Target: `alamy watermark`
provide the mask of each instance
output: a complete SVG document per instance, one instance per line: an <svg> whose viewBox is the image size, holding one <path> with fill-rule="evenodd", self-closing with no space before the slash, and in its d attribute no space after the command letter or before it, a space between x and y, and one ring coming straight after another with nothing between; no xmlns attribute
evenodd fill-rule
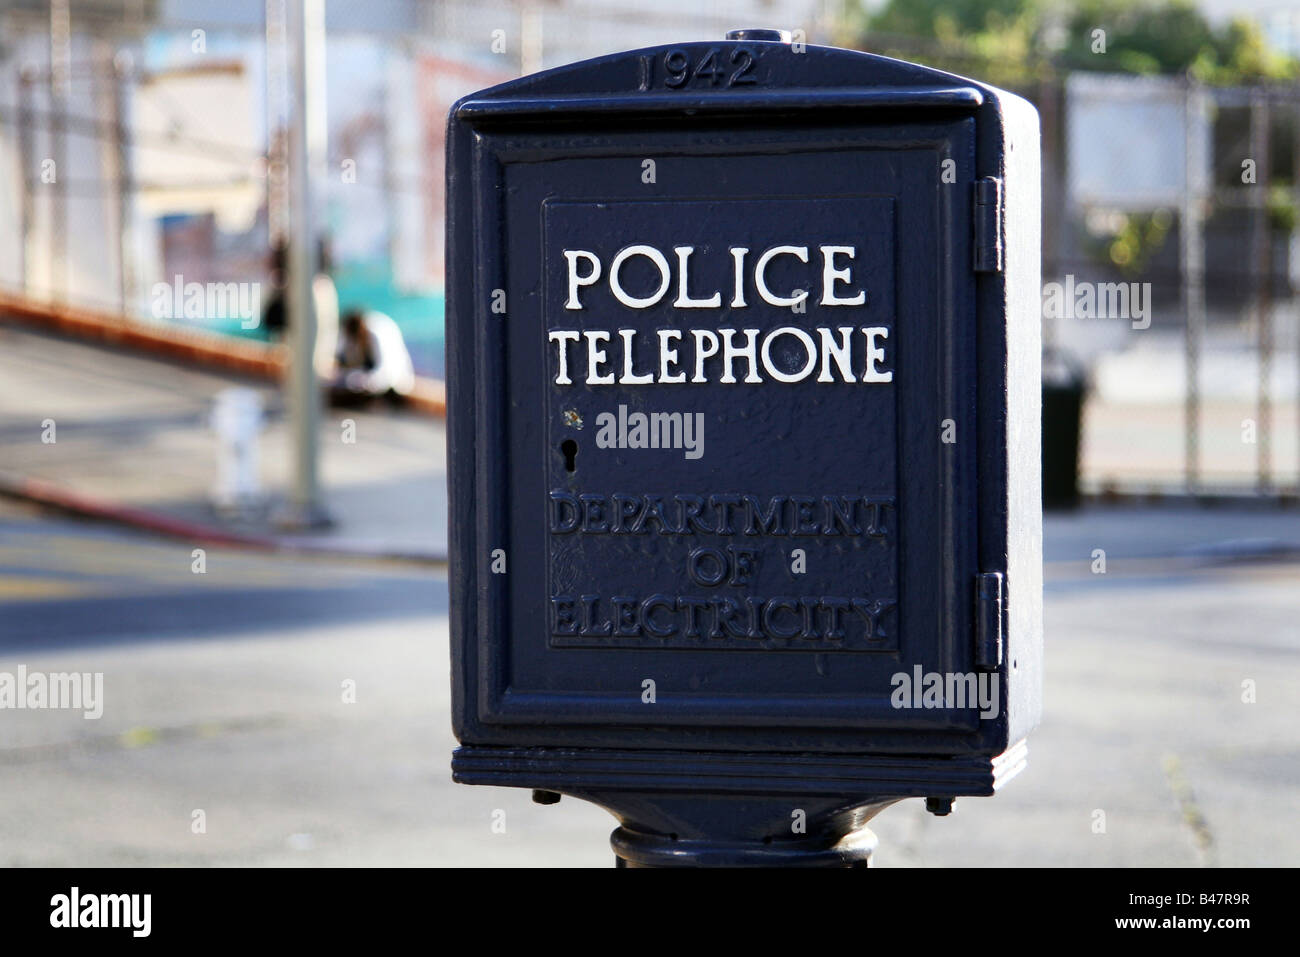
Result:
<svg viewBox="0 0 1300 957"><path fill-rule="evenodd" d="M968 673L924 672L920 664L914 666L913 673L899 672L892 675L890 703L895 709L979 709L981 719L995 718L1000 712L999 674L990 672Z"/></svg>
<svg viewBox="0 0 1300 957"><path fill-rule="evenodd" d="M701 458L704 451L704 413L658 412L628 412L627 406L620 404L617 413L603 412L596 416L596 443L598 448L637 449L664 449L683 450L685 459L692 460Z"/></svg>
<svg viewBox="0 0 1300 957"><path fill-rule="evenodd" d="M1042 315L1050 319L1118 319L1130 321L1133 329L1144 330L1151 325L1151 282L1103 282L1077 281L1073 274L1067 274L1062 282L1049 282L1042 286Z"/></svg>
<svg viewBox="0 0 1300 957"><path fill-rule="evenodd" d="M103 690L103 673L61 672L29 672L25 665L19 665L14 672L0 671L0 709L30 710L82 710L84 719L95 720L102 716L104 703Z"/></svg>
<svg viewBox="0 0 1300 957"><path fill-rule="evenodd" d="M185 282L182 274L175 274L172 283L158 282L151 289L151 311L155 318L210 320L238 319L243 330L256 328L261 322L261 284L257 282Z"/></svg>
<svg viewBox="0 0 1300 957"><path fill-rule="evenodd" d="M72 886L67 894L56 894L50 898L51 911L49 921L51 927L69 929L90 928L129 929L135 938L148 937L151 932L151 893L86 893L76 886Z"/></svg>

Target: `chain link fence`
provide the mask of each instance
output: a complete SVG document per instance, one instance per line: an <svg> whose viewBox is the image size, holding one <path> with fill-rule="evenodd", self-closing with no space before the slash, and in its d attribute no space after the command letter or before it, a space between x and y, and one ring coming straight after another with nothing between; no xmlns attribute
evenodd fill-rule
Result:
<svg viewBox="0 0 1300 957"><path fill-rule="evenodd" d="M1300 90L1293 86L1208 87L1183 79L1082 73L1055 79L1038 91L1044 124L1044 335L1046 346L1078 357L1091 371L1083 434L1083 488L1094 493L1294 496L1300 482L1300 312L1297 307L1300 249L1296 239L1296 174L1300 145Z"/></svg>

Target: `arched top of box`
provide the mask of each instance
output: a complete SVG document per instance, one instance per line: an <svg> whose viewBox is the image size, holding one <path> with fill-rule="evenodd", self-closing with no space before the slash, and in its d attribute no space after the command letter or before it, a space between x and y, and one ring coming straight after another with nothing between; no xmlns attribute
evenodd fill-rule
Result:
<svg viewBox="0 0 1300 957"><path fill-rule="evenodd" d="M584 116L663 117L705 117L730 114L804 114L809 112L870 110L971 112L1007 96L995 88L927 67L872 54L825 47L768 41L691 42L639 49L587 60L510 81L466 96L453 107L450 118L476 125L497 121L562 120Z"/></svg>

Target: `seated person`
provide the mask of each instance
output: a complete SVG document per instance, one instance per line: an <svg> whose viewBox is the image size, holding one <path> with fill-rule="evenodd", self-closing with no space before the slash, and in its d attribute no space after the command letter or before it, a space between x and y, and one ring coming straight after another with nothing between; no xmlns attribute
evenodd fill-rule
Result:
<svg viewBox="0 0 1300 957"><path fill-rule="evenodd" d="M331 387L331 397L337 402L351 404L382 396L396 401L411 393L414 387L414 374L412 361L399 328L391 317L373 310L350 309L343 318L336 357L336 372Z"/></svg>

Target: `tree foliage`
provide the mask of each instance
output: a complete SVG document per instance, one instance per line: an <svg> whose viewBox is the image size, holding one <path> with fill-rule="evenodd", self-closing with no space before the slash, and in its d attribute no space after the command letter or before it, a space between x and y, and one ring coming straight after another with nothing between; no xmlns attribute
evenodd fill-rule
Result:
<svg viewBox="0 0 1300 957"><path fill-rule="evenodd" d="M1241 18L1215 28L1189 0L1081 0L1068 4L1055 0L889 0L875 12L866 12L861 0L849 0L842 26L844 38L861 48L922 62L960 74L971 74L1010 87L1021 87L1050 72L1078 70L1144 74L1189 74L1205 82L1224 85L1300 76L1297 61L1271 48L1257 25Z"/></svg>

